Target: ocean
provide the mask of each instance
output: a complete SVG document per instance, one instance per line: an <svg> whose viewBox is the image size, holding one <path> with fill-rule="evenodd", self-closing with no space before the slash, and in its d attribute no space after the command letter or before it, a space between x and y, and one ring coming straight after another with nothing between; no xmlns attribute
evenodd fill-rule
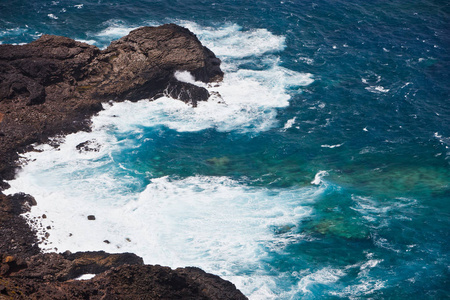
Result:
<svg viewBox="0 0 450 300"><path fill-rule="evenodd" d="M144 258L145 263L175 267L196 266L230 281L251 299L450 299L450 2L437 0L347 1L338 0L292 1L177 1L71 0L49 1L2 1L0 5L0 44L18 44L31 42L43 34L62 35L103 48L135 28L173 23L187 27L222 60L223 83L210 85L195 82L189 73L177 72L178 79L200 85L220 94L194 108L174 99L162 98L152 102L144 99L137 102L105 103L104 108L92 121L92 130L55 138L60 146L35 145L36 150L22 155L23 167L6 193L25 192L34 196L39 204L24 216L38 232L43 251L83 251L132 252ZM76 146L86 141L90 151L79 151Z"/></svg>

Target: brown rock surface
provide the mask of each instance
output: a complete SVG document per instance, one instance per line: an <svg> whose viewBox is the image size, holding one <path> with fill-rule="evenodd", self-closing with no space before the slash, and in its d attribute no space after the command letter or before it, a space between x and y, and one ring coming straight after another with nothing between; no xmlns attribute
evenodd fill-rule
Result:
<svg viewBox="0 0 450 300"><path fill-rule="evenodd" d="M0 298L11 299L247 299L232 283L196 268L189 267L173 270L167 267L147 265L143 265L142 259L133 254L128 253L118 254L108 254L104 252L81 252L79 253L63 255L54 253L48 254L40 254L23 259L19 259L13 256L2 255L0 274ZM87 280L73 280L84 274L97 274L94 278Z"/></svg>
<svg viewBox="0 0 450 300"><path fill-rule="evenodd" d="M37 245L37 239L34 233L30 229L25 220L19 215L27 211L28 211L31 206L37 204L32 196L21 193L7 196L0 193L0 253L7 253L23 257L36 254L40 251Z"/></svg>
<svg viewBox="0 0 450 300"><path fill-rule="evenodd" d="M55 253L39 254L36 236L20 215L37 203L33 197L25 194L5 195L1 193L9 185L3 181L14 178L18 153L31 149L29 144L47 142L49 137L89 129L89 118L102 109L101 102L111 100L119 101L158 97L162 95L169 95L194 105L210 96L206 89L187 83L178 82L174 76L174 71L190 71L196 79L205 82L221 79L220 62L210 50L204 47L192 33L176 25L171 24L158 27L144 27L133 31L104 50L63 37L46 35L27 45L0 45L0 295L0 299L247 299L232 283L196 268L183 268L172 270L167 267L144 265L141 258L131 253L111 254L103 252ZM78 151L95 151L95 146L87 142L77 146ZM74 280L82 274L98 274L90 280Z"/></svg>
<svg viewBox="0 0 450 300"><path fill-rule="evenodd" d="M156 27L143 27L133 31L128 35L114 42L105 50L64 37L44 35L34 42L24 45L0 45L0 180L12 179L14 175L14 163L18 157L17 152L24 151L27 146L36 142L44 142L51 136L89 129L89 117L102 109L101 102L111 100L118 101L129 100L133 101L145 98L156 98L165 94L196 105L197 101L207 100L209 94L206 89L187 83L179 82L174 76L175 71L190 71L197 80L207 82L221 79L223 74L220 68L220 60L208 49L202 45L193 33L186 29L173 24Z"/></svg>

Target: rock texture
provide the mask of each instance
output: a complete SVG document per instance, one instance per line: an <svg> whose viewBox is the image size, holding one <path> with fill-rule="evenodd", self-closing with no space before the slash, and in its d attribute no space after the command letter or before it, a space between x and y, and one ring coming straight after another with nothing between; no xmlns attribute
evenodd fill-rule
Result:
<svg viewBox="0 0 450 300"><path fill-rule="evenodd" d="M167 267L144 265L141 258L131 253L109 254L104 252L56 253L41 254L36 236L20 215L37 203L32 196L21 193L13 195L5 195L1 193L8 185L3 181L14 178L18 153L31 149L31 143L47 142L50 137L82 130L89 130L89 118L102 109L102 101L138 100L144 98L155 98L165 95L196 105L197 101L207 100L209 96L207 89L187 83L177 81L174 75L175 71L190 71L197 80L205 82L221 80L220 60L208 49L203 46L194 35L186 29L172 24L156 27L143 27L114 42L105 50L64 37L45 35L28 45L0 45L0 295L0 299L247 299L232 283L196 268L182 268L174 270ZM77 146L78 151L95 151L95 146L87 142ZM94 278L87 280L74 280L83 274L97 274Z"/></svg>
<svg viewBox="0 0 450 300"><path fill-rule="evenodd" d="M14 175L14 162L17 158L17 151L24 151L28 145L37 142L44 142L48 137L83 130L89 130L89 117L102 109L101 102L111 100L118 101L129 100L133 101L145 98L155 98L166 95L191 103L195 106L197 102L207 100L210 95L206 89L189 83L179 82L174 76L175 71L190 71L196 80L206 82L221 80L223 74L220 68L220 60L208 49L202 45L193 33L186 29L173 24L156 27L143 27L133 31L128 35L114 42L105 50L61 36L44 35L34 42L24 45L0 45L0 179L11 179Z"/></svg>
<svg viewBox="0 0 450 300"><path fill-rule="evenodd" d="M118 254L109 254L102 252L85 252L72 254L40 254L24 259L3 255L0 270L0 298L11 299L247 299L233 284L214 275L208 274L197 268L190 267L173 270L167 267L143 265L142 259L133 254L128 253ZM98 274L92 280L74 280L83 274Z"/></svg>
<svg viewBox="0 0 450 300"><path fill-rule="evenodd" d="M31 206L37 204L32 196L21 193L7 196L0 193L0 253L6 253L21 257L23 257L38 254L40 250L37 244L37 239L34 233L30 229L25 220L19 215L29 210Z"/></svg>
<svg viewBox="0 0 450 300"><path fill-rule="evenodd" d="M104 252L52 253L40 254L36 237L19 214L27 211L31 206L36 204L34 198L25 194L17 194L10 196L0 195L0 219L2 239L0 241L0 299L247 299L233 284L214 275L206 273L198 268L181 268L174 270L167 267L144 265L142 258L130 253L110 254ZM96 274L95 278L88 280L74 280L84 274Z"/></svg>

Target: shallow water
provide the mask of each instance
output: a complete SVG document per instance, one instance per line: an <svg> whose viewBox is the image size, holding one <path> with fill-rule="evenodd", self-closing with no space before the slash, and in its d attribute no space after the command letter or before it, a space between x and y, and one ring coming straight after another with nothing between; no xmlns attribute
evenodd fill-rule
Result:
<svg viewBox="0 0 450 300"><path fill-rule="evenodd" d="M32 194L39 203L27 216L43 236L43 228L51 226L49 238L40 245L46 251L104 250L111 252L130 251L142 256L146 263L156 263L173 267L193 265L228 279L252 299L386 299L444 299L449 297L450 154L449 55L449 6L441 1L386 2L298 1L261 1L258 5L225 1L219 3L184 1L140 1L132 4L118 0L106 2L68 1L2 2L0 12L0 43L22 43L31 41L43 33L64 35L102 47L139 26L174 22L190 29L222 59L226 78L220 86L207 88L221 93L222 99L213 98L194 109L174 99L104 104L105 110L93 119L93 132L68 135L57 149L44 145L35 146L46 151L25 153L26 164L8 192L22 191ZM94 151L79 152L75 146L86 141ZM193 81L188 73L176 74L182 81ZM93 213L95 221L86 220Z"/></svg>

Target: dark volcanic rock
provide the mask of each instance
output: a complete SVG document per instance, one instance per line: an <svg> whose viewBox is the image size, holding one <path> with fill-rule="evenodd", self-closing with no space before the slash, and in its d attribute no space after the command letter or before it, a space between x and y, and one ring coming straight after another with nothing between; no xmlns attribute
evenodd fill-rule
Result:
<svg viewBox="0 0 450 300"><path fill-rule="evenodd" d="M181 82L175 81L170 81L165 89L164 93L171 97L190 103L196 108L198 100L206 99L210 96L207 90L201 87L188 83Z"/></svg>
<svg viewBox="0 0 450 300"><path fill-rule="evenodd" d="M27 45L0 45L0 259L0 299L247 299L229 282L196 268L183 268L172 270L167 267L143 265L142 258L130 253L110 254L103 252L82 252L73 254L39 253L36 236L20 215L36 204L34 198L27 194L3 195L1 191L9 186L3 181L14 178L18 153L31 149L30 144L38 142L47 142L50 137L82 130L89 130L89 118L102 109L101 102L109 100L136 100L144 98L155 98L165 95L196 105L210 96L207 90L192 84L180 82L174 77L175 71L190 71L197 81L209 82L221 79L220 60L208 49L204 47L190 31L176 25L170 24L154 28L144 27L133 31L104 50L63 37L46 35ZM93 141L87 141L76 146L79 151L98 151L100 146ZM97 274L92 280L73 280L83 274ZM95 216L88 216L91 221Z"/></svg>
<svg viewBox="0 0 450 300"><path fill-rule="evenodd" d="M89 140L81 143L76 146L76 149L80 152L98 152L100 149L101 147L102 146L95 141L93 141Z"/></svg>
<svg viewBox="0 0 450 300"><path fill-rule="evenodd" d="M162 95L169 81L173 84L176 80L173 73L177 70L183 70L190 71L194 76L196 80L207 82L221 78L223 74L219 67L220 62L211 51L204 47L189 30L173 24L156 27L144 27L133 31L128 35L114 42L96 58L93 67L89 69L90 76L87 83L93 87L92 94L100 98L119 100L123 99L136 100ZM196 100L205 100L210 96L206 93ZM188 102L192 99L180 99Z"/></svg>
<svg viewBox="0 0 450 300"><path fill-rule="evenodd" d="M19 215L29 210L31 206L36 204L36 202L32 196L21 193L7 196L0 193L0 253L4 253L13 254L22 257L36 254L40 251L37 245L37 239L35 234L30 229L25 220Z"/></svg>
<svg viewBox="0 0 450 300"><path fill-rule="evenodd" d="M208 49L202 45L193 33L186 29L173 24L156 27L143 27L133 31L128 35L114 42L105 50L64 37L44 35L34 42L24 45L0 45L0 181L13 179L17 151L24 151L27 145L37 142L45 142L51 136L89 129L89 117L102 109L101 102L109 100L122 101L157 97L167 95L195 105L199 101L208 100L209 94L206 89L191 84L180 82L174 77L175 71L190 71L197 80L207 82L221 79L223 74L220 68L220 60Z"/></svg>
<svg viewBox="0 0 450 300"><path fill-rule="evenodd" d="M40 254L24 259L3 255L0 270L1 293L6 297L13 297L17 299L247 299L232 283L196 268L181 268L174 270L167 267L143 265L141 258L129 253L119 254L108 254L104 252L81 252L64 256L59 254ZM72 280L84 274L97 274L92 280Z"/></svg>
<svg viewBox="0 0 450 300"><path fill-rule="evenodd" d="M27 278L44 279L48 281L65 281L74 279L84 274L98 274L115 267L131 264L143 265L143 259L132 253L110 254L100 251L98 252L80 252L73 254L61 254L51 253L35 255L24 259L25 267L21 269L20 273L12 273L8 276Z"/></svg>

